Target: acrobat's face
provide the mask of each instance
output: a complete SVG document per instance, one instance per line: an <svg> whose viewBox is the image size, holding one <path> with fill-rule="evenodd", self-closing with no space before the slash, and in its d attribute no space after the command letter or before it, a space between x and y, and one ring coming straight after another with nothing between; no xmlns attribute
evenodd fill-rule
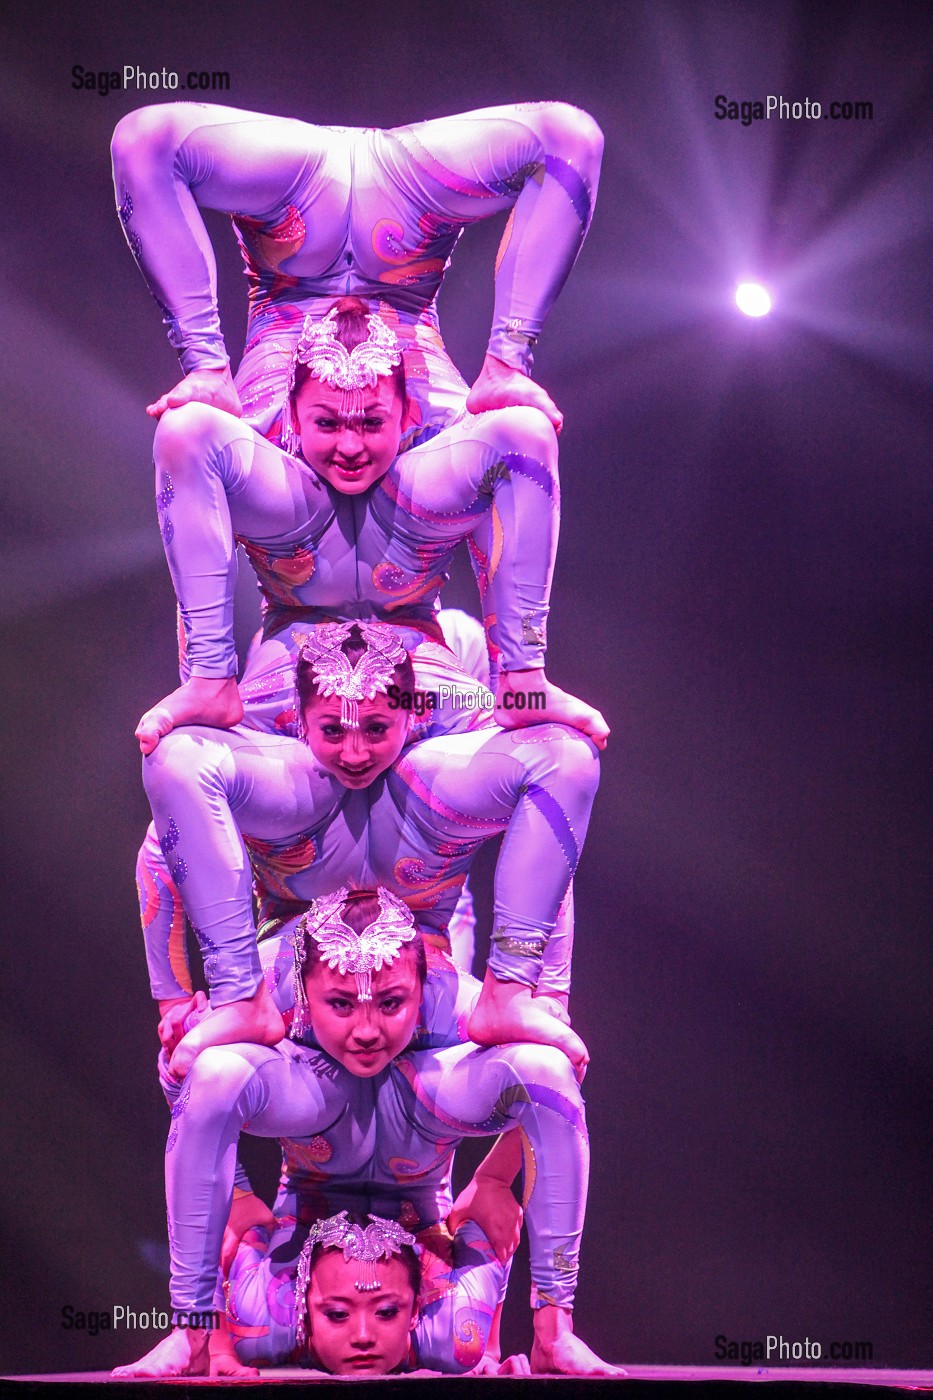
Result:
<svg viewBox="0 0 933 1400"><path fill-rule="evenodd" d="M322 767L346 787L356 789L366 788L395 762L407 740L411 714L400 708L391 709L387 695L378 695L372 700L358 703L359 727L345 726L341 720L341 699L334 697L327 699L315 695L306 706L303 717L307 744Z"/></svg>
<svg viewBox="0 0 933 1400"><path fill-rule="evenodd" d="M312 1270L307 1298L311 1341L321 1367L334 1374L386 1374L393 1371L405 1361L409 1352L410 1334L417 1321L416 1301L406 1265L398 1258L378 1260L374 1266L380 1286L378 1290L360 1292L355 1286L359 1271L359 1262L345 1259L341 1250L329 1249L321 1253Z"/></svg>
<svg viewBox="0 0 933 1400"><path fill-rule="evenodd" d="M422 993L417 958L411 948L403 947L396 961L372 974L371 1001L359 1001L356 977L318 963L305 975L305 987L311 1024L320 1048L357 1077L373 1077L383 1071L410 1043L418 1022Z"/></svg>
<svg viewBox="0 0 933 1400"><path fill-rule="evenodd" d="M362 494L385 474L398 454L402 435L408 425L405 402L393 377L389 375L378 378L375 388L364 390L361 397L361 412L347 413L347 393L312 377L306 379L295 396L293 410L305 460L319 475L339 492L352 495Z"/></svg>

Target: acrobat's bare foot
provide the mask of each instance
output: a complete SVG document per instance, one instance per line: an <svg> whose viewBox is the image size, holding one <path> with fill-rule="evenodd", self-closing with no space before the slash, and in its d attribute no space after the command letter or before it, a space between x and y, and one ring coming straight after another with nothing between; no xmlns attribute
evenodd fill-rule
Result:
<svg viewBox="0 0 933 1400"><path fill-rule="evenodd" d="M208 1347L210 1333L204 1329L186 1328L177 1328L137 1362L115 1368L111 1373L112 1378L119 1379L136 1378L164 1378L180 1376L208 1375L210 1365Z"/></svg>
<svg viewBox="0 0 933 1400"><path fill-rule="evenodd" d="M531 1374L554 1374L622 1377L628 1374L623 1368L604 1361L573 1333L571 1312L559 1307L547 1306L534 1312L535 1336L530 1356Z"/></svg>
<svg viewBox="0 0 933 1400"><path fill-rule="evenodd" d="M525 406L539 408L551 422L556 432L560 433L563 423L563 415L543 388L525 374L493 356L487 354L479 376L471 389L466 402L467 411L474 414L507 407Z"/></svg>
<svg viewBox="0 0 933 1400"><path fill-rule="evenodd" d="M194 677L179 687L141 717L135 732L142 753L147 756L156 748L160 740L176 726L191 724L199 724L220 729L228 729L239 723L243 716L243 707L236 680L232 677L220 680L200 677Z"/></svg>
<svg viewBox="0 0 933 1400"><path fill-rule="evenodd" d="M159 418L169 409L180 407L191 402L204 403L226 411L235 417L242 417L243 409L229 366L224 369L201 369L193 371L183 378L174 388L146 408L148 416Z"/></svg>
<svg viewBox="0 0 933 1400"><path fill-rule="evenodd" d="M603 715L593 707L549 682L542 669L502 673L499 678L496 700L496 722L504 728L516 728L552 722L565 724L586 734L601 751L606 748L610 729Z"/></svg>
<svg viewBox="0 0 933 1400"><path fill-rule="evenodd" d="M535 992L533 996L538 1007L546 1010L563 1024L569 1026L571 1022L568 1008L566 1004L567 998L560 998L557 994L540 993Z"/></svg>
<svg viewBox="0 0 933 1400"><path fill-rule="evenodd" d="M245 1042L273 1046L284 1038L285 1025L264 981L255 995L249 999L232 1002L207 1011L196 1026L183 1037L171 1056L169 1067L171 1074L180 1080L185 1077L198 1054L208 1046Z"/></svg>
<svg viewBox="0 0 933 1400"><path fill-rule="evenodd" d="M521 1042L528 1042L553 1045L563 1051L570 1060L578 1081L582 1082L589 1060L589 1053L583 1041L568 1025L547 1009L548 997L534 998L530 988L516 982L500 981L487 969L482 989L468 1021L468 1035L478 1045L497 1045Z"/></svg>

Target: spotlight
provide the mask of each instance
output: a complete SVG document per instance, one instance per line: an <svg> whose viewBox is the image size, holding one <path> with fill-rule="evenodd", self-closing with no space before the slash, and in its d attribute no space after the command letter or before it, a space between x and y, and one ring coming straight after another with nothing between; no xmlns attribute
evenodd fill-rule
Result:
<svg viewBox="0 0 933 1400"><path fill-rule="evenodd" d="M769 294L763 286L757 283L744 282L736 288L735 298L736 304L743 313L750 317L760 317L766 315L771 309L771 299Z"/></svg>

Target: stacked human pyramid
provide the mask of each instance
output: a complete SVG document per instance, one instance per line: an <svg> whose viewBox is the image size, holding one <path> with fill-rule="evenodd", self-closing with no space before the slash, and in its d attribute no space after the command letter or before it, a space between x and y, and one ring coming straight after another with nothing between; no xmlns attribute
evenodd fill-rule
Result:
<svg viewBox="0 0 933 1400"><path fill-rule="evenodd" d="M558 408L530 376L533 346L587 234L597 187L603 137L590 116L561 102L498 107L391 130L334 128L187 102L143 108L120 121L112 143L116 204L126 237L180 355L184 379L152 405L157 514L181 618L181 684L143 716L137 731L153 818L136 869L152 994L160 1007L160 1078L171 1109L166 1161L173 1331L119 1376L246 1375L278 1363L360 1376L396 1372L621 1374L575 1335L572 1319L590 1159L581 1087L588 1056L567 1015L573 933L572 880L588 825L608 728L599 712L553 685L545 674L546 626L559 523ZM504 212L509 215L496 265L494 322L481 374L470 390L445 352L434 301L464 226ZM234 379L217 316L215 261L200 209L231 211L250 281L245 354ZM523 1216L510 1187L521 1171L531 1259L534 1340L530 1355L499 1359L499 1320ZM479 846L502 832L488 963L481 983L471 976L472 920L467 874ZM233 626L237 544L258 575L263 618L240 678ZM281 1141L282 1179L272 1210L254 1194L237 1155L241 1131ZM484 622L439 608L439 592L461 543L472 558ZM468 1186L453 1202L450 1172L458 1143L476 1135L496 1139ZM198 937L209 994L193 991L186 951L186 919Z"/></svg>

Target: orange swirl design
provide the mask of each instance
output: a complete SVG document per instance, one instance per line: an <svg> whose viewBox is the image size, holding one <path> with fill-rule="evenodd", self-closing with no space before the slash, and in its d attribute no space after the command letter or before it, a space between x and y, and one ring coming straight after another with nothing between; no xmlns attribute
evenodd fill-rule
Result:
<svg viewBox="0 0 933 1400"><path fill-rule="evenodd" d="M288 556L276 556L263 546L238 538L239 542L243 547L265 592L273 600L291 607L301 603L295 592L313 577L316 567L316 559L313 551L296 545Z"/></svg>
<svg viewBox="0 0 933 1400"><path fill-rule="evenodd" d="M233 216L233 222L241 238L244 250L252 262L278 272L282 263L301 249L306 238L306 227L303 217L296 206L288 204L282 219L275 226L267 227L265 220L238 214Z"/></svg>
<svg viewBox="0 0 933 1400"><path fill-rule="evenodd" d="M160 885L168 894L172 902L172 917L169 935L168 952L170 967L178 984L187 995L192 994L193 988L187 959L184 910L175 885L166 875L159 871L154 872L141 862L141 875L144 885L137 878L137 885L143 930L147 929L156 918L161 908L162 896Z"/></svg>
<svg viewBox="0 0 933 1400"><path fill-rule="evenodd" d="M294 896L287 883L288 879L306 871L317 860L317 850L313 837L302 838L292 846L280 846L273 842L253 837L244 836L244 842L249 852L255 878L262 897L270 894L286 901L294 900Z"/></svg>

